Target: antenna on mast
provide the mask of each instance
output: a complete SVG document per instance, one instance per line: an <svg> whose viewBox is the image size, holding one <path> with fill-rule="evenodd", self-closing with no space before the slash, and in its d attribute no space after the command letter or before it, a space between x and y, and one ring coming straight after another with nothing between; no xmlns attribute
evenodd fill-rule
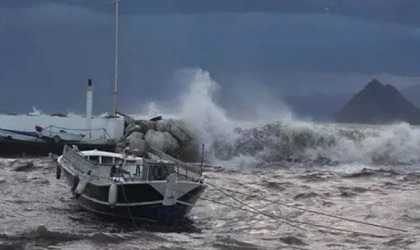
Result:
<svg viewBox="0 0 420 250"><path fill-rule="evenodd" d="M115 5L115 72L114 91L114 116L118 115L117 114L118 94L118 69L119 41L119 1L122 1L120 0L115 0L111 2L116 4Z"/></svg>

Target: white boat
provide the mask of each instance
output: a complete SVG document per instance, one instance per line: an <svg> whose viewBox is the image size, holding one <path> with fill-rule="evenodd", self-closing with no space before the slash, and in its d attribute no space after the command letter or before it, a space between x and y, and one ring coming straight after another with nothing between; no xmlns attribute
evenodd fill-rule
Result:
<svg viewBox="0 0 420 250"><path fill-rule="evenodd" d="M4 140L10 140L29 141L41 141L41 140L36 132L20 131L16 130L4 129L0 128L0 138Z"/></svg>
<svg viewBox="0 0 420 250"><path fill-rule="evenodd" d="M57 158L56 178L60 179L62 173L78 204L83 208L101 215L167 224L182 221L187 215L206 188L203 183L202 172L200 168L175 160L163 160L162 157L171 157L153 148L149 154L152 159L148 159L109 152L96 150L84 151L79 151L77 147L71 148L65 145L62 155Z"/></svg>
<svg viewBox="0 0 420 250"><path fill-rule="evenodd" d="M80 134L70 133L67 131L63 129L50 126L46 128L43 128L39 126L35 126L36 134L42 139L54 142L55 143L59 143L63 141L66 142L79 142L84 138L85 134Z"/></svg>

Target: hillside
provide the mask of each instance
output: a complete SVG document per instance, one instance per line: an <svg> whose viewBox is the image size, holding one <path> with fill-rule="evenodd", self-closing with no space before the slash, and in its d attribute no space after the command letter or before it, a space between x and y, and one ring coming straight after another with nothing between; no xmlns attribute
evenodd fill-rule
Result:
<svg viewBox="0 0 420 250"><path fill-rule="evenodd" d="M420 108L420 84L415 84L417 85L414 85L400 89L401 94L410 102L418 108Z"/></svg>
<svg viewBox="0 0 420 250"><path fill-rule="evenodd" d="M353 97L334 117L337 122L350 123L379 124L389 123L403 121L413 124L420 124L420 109L416 108L413 104L406 100L404 96L393 86L388 84L384 85L376 79L374 79L366 85L364 89L355 95Z"/></svg>

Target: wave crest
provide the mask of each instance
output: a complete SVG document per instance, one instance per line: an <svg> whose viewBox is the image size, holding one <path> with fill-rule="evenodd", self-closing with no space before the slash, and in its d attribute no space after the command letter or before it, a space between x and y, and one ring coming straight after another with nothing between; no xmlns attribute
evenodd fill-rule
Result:
<svg viewBox="0 0 420 250"><path fill-rule="evenodd" d="M286 104L266 87L254 82L253 86L249 82L233 91L227 91L212 79L209 72L199 69L187 69L177 72L174 84L178 84L179 93L175 93L173 100L165 100L165 102L152 102L147 105L140 114L132 115L137 119L147 119L154 116L161 115L165 118L181 120L186 124L188 130L195 138L197 153L201 148L201 144L205 144L206 148L205 157L208 162L228 167L254 167L258 165L293 159L299 161L313 161L324 159L320 162L336 161L347 163L357 162L367 164L420 164L420 128L404 123L382 126L352 125L329 123L316 123L309 120L303 120L295 118ZM225 99L223 107L214 100L216 95L224 93ZM44 115L41 111L34 108L32 115ZM68 114L72 116L80 116L76 114Z"/></svg>
<svg viewBox="0 0 420 250"><path fill-rule="evenodd" d="M169 109L155 102L150 104L146 114L136 116L140 118L150 116L153 110L153 115L160 114L164 116L183 120L194 135L198 144L206 144L206 160L214 164L218 164L229 167L250 167L262 164L290 159L296 159L302 161L314 160L324 158L332 161L386 164L415 164L420 163L420 129L405 123L383 126L351 125L328 123L318 123L296 119L284 103L276 97L266 95L266 88L261 88L264 94L256 93L256 87L252 88L253 95L244 92L245 88L240 92L230 93L234 95L245 95L250 106L244 106L242 112L245 116L229 113L229 107L223 108L213 100L214 95L223 88L210 78L209 72L198 69L182 71L180 79L182 87L174 106ZM264 96L263 100L259 99L251 100L251 96ZM172 112L165 114L159 110L171 110ZM252 110L253 114L250 120L248 110ZM260 108L248 108L254 105Z"/></svg>

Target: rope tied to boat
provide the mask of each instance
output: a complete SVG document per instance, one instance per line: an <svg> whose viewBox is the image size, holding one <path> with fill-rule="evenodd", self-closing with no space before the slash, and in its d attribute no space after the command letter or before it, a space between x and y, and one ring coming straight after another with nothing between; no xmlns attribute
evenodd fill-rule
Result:
<svg viewBox="0 0 420 250"><path fill-rule="evenodd" d="M284 203L263 198L259 197L260 200L274 204L282 206L299 210L324 216L328 217L347 221L366 225L389 230L401 232L408 233L408 231L391 227L362 221L344 217L334 215L303 208L297 206L289 205ZM230 197L233 198L222 191L222 190L226 190L226 191L243 195L252 198L256 198L256 195L251 195L241 192L230 189L214 185L216 184L206 183L210 186Z"/></svg>
<svg viewBox="0 0 420 250"><path fill-rule="evenodd" d="M138 227L133 216L132 215L130 208L128 205L128 199L127 199L124 187L124 185L120 185L122 189L122 191L125 201L127 205L126 207L130 218L135 228L138 229ZM118 188L118 185L117 186Z"/></svg>
<svg viewBox="0 0 420 250"><path fill-rule="evenodd" d="M224 203L203 197L198 198L203 200L220 205L243 211L255 214L259 214L276 220L298 229L306 231L307 230L300 227L292 224L298 224L316 227L319 228L328 229L334 231L341 231L341 232L357 234L362 235L379 238L387 238L392 236L387 235L383 235L363 232L339 228L308 222L301 221L292 219L289 219L275 215L264 212L251 206L228 194L216 186L210 183L207 183L208 185L217 190L227 197L233 199L242 205L252 209L252 210L242 208L242 207L232 205ZM385 229L408 233L408 231L390 227L383 226L371 223L363 222L361 224L369 225L374 226ZM171 189L187 196L193 196L190 194L179 190ZM354 220L345 218L348 220L356 223L360 223L361 221Z"/></svg>

